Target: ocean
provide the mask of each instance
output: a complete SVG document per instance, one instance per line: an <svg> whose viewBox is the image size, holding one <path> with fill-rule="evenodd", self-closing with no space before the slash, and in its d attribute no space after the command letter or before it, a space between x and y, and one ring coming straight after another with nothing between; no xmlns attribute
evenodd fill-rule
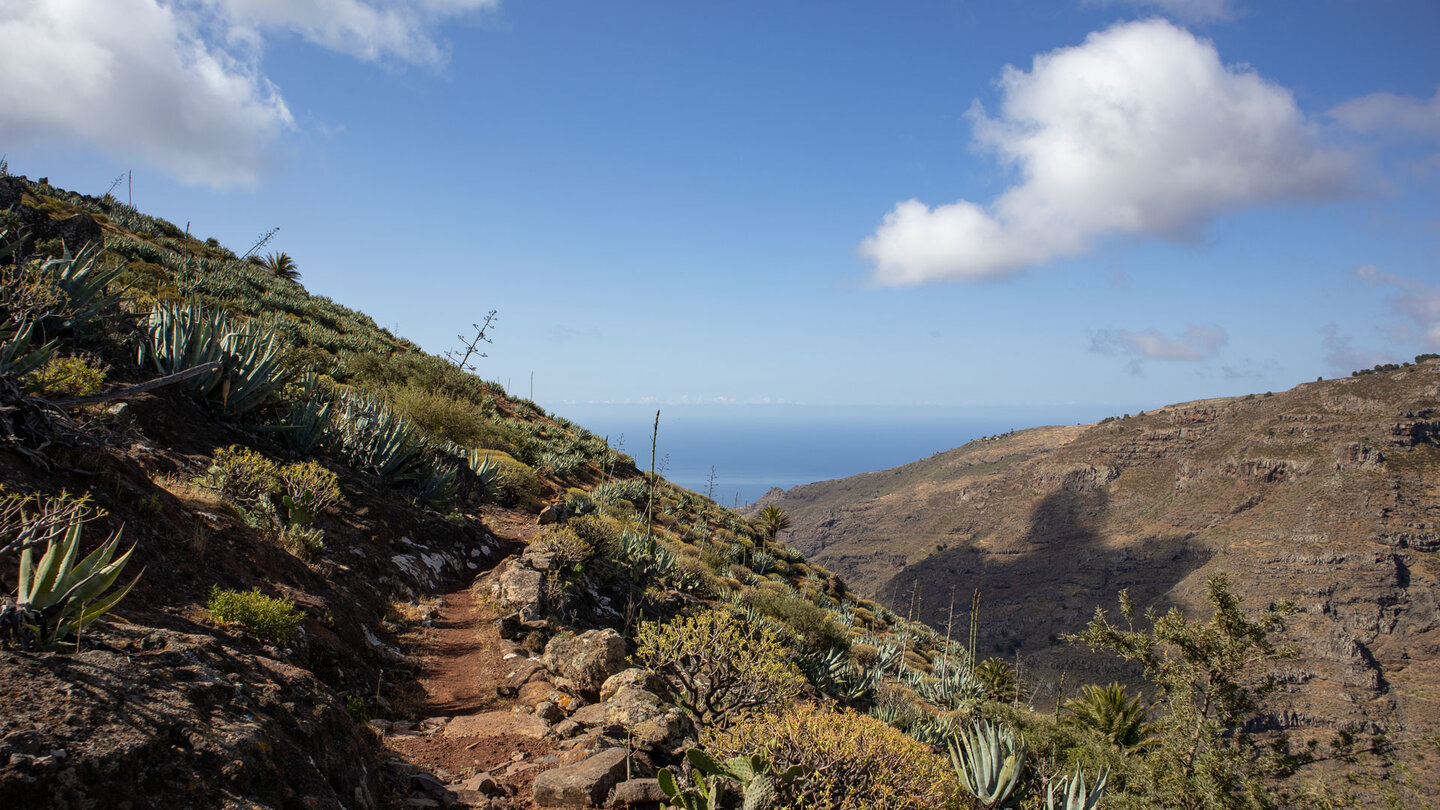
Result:
<svg viewBox="0 0 1440 810"><path fill-rule="evenodd" d="M661 406L655 462L669 481L703 494L708 491L713 466L715 500L725 506L747 506L773 487L783 488L899 466L966 443L977 438L1038 425L1093 421L1107 414L1089 417L1058 408L1047 412L975 415L921 408L867 411L776 406L746 408L741 406ZM642 471L650 466L650 439L657 406L559 406L555 412L601 436L609 436L612 445L633 456Z"/></svg>

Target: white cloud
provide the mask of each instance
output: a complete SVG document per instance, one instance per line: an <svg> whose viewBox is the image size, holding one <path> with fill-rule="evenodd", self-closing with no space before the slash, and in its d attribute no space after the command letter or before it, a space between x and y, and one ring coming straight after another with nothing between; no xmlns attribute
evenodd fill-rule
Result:
<svg viewBox="0 0 1440 810"><path fill-rule="evenodd" d="M1120 355L1129 355L1140 358L1180 361L1200 361L1213 359L1228 342L1228 336L1224 329L1218 326L1193 325L1188 325L1183 332L1174 337L1166 336L1155 330L1140 332L1125 330L1099 330L1091 334L1091 350L1101 354Z"/></svg>
<svg viewBox="0 0 1440 810"><path fill-rule="evenodd" d="M431 32L445 18L496 8L498 0L202 0L214 13L226 22L230 40L253 41L268 31L286 31L298 34L314 44L367 61L393 58L412 63L436 64L444 60L444 49Z"/></svg>
<svg viewBox="0 0 1440 810"><path fill-rule="evenodd" d="M1157 19L1122 24L1089 35L1083 44L1037 55L1029 72L1007 66L999 82L1003 96L1000 116L991 119L976 101L970 113L976 143L1019 171L1021 181L987 206L966 200L931 208L914 198L897 204L859 250L875 264L874 280L887 285L997 278L1046 261L1087 252L1101 237L1132 235L1177 240L1194 239L1212 217L1222 212L1291 200L1321 200L1349 192L1354 172L1350 155L1320 144L1314 127L1299 110L1291 93L1247 68L1223 65L1213 44L1167 22Z"/></svg>
<svg viewBox="0 0 1440 810"><path fill-rule="evenodd" d="M1331 117L1359 132L1395 135L1416 135L1440 138L1440 87L1428 101L1408 96L1402 96L1386 92L1371 94L1342 103L1329 111Z"/></svg>
<svg viewBox="0 0 1440 810"><path fill-rule="evenodd" d="M0 0L0 137L13 146L52 141L86 144L126 159L142 160L185 182L225 186L254 184L268 165L274 142L295 123L280 90L262 74L258 63L266 37L281 33L297 34L312 43L366 60L388 59L423 64L443 62L443 50L431 33L440 22L456 15L492 7L496 0L42 0Z"/></svg>
<svg viewBox="0 0 1440 810"><path fill-rule="evenodd" d="M1427 284L1400 276L1379 271L1374 265L1366 265L1355 268L1355 275L1371 286L1388 286L1396 289L1397 293L1391 300L1392 312L1409 322L1409 329L1394 337L1403 338L1416 335L1428 348L1440 348L1440 286Z"/></svg>
<svg viewBox="0 0 1440 810"><path fill-rule="evenodd" d="M1084 0L1083 5L1128 5L1134 7L1151 9L1185 22L1196 22L1232 19L1237 15L1230 0Z"/></svg>

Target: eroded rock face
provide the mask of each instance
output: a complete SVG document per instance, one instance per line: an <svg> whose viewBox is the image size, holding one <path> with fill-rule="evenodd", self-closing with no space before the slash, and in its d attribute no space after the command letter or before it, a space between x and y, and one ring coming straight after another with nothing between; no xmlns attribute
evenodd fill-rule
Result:
<svg viewBox="0 0 1440 810"><path fill-rule="evenodd" d="M590 630L575 636L559 635L552 639L546 648L543 659L545 665L555 676L554 680L557 685L592 695L597 694L607 679L625 669L625 641L615 630L607 628L600 630Z"/></svg>

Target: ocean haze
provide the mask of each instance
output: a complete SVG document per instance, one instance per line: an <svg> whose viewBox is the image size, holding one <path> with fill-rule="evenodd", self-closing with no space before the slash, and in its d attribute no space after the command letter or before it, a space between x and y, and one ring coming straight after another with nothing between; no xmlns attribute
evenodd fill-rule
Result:
<svg viewBox="0 0 1440 810"><path fill-rule="evenodd" d="M817 406L665 405L562 405L555 412L618 445L643 469L649 469L651 433L658 407L660 418L656 455L667 480L705 494L712 465L715 470L714 498L724 506L747 505L773 487L784 488L894 467L959 446L973 439L1038 425L1092 422L1111 414L1091 408L1023 408L1004 411L913 406L882 408L846 408Z"/></svg>

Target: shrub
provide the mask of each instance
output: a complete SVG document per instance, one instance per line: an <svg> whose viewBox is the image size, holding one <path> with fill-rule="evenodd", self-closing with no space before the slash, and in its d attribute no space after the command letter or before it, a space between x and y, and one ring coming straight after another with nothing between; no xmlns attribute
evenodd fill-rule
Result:
<svg viewBox="0 0 1440 810"><path fill-rule="evenodd" d="M534 470L526 464L504 456L500 456L491 460L497 468L493 493L497 503L508 508L526 505L538 497L540 490L540 481Z"/></svg>
<svg viewBox="0 0 1440 810"><path fill-rule="evenodd" d="M214 586L207 607L213 618L219 623L240 625L247 633L264 642L278 646L284 646L293 640L304 617L302 613L295 609L293 601L289 597L277 598L265 596L257 587L248 592L222 590Z"/></svg>
<svg viewBox="0 0 1440 810"><path fill-rule="evenodd" d="M426 390L411 385L388 392L388 400L394 409L412 420L432 438L457 444L466 447L509 449L511 445L504 429L488 417L472 402L432 390Z"/></svg>
<svg viewBox="0 0 1440 810"><path fill-rule="evenodd" d="M742 714L728 729L706 729L701 738L705 749L722 758L758 752L772 761L778 771L798 764L810 770L809 775L788 787L795 794L785 797L784 806L821 807L837 810L868 810L875 807L890 810L936 810L953 806L958 798L958 785L947 763L927 747L878 720L849 710L839 711L801 703L778 713Z"/></svg>
<svg viewBox="0 0 1440 810"><path fill-rule="evenodd" d="M67 396L72 397L84 397L98 392L105 382L106 370L103 366L93 365L82 357L73 356L69 357L53 357L41 367L25 377L25 389L43 397Z"/></svg>
<svg viewBox="0 0 1440 810"><path fill-rule="evenodd" d="M596 514L589 514L571 518L566 525L598 553L610 553L616 546L622 533L622 528L618 521L608 517Z"/></svg>
<svg viewBox="0 0 1440 810"><path fill-rule="evenodd" d="M596 549L573 529L567 526L552 525L532 544L537 550L554 555L554 567L563 572L569 572L578 569L590 561L595 555Z"/></svg>
<svg viewBox="0 0 1440 810"><path fill-rule="evenodd" d="M811 602L789 594L760 590L749 594L749 603L761 613L784 622L808 648L821 653L832 648L848 649L849 641L848 633L831 619L828 613Z"/></svg>
<svg viewBox="0 0 1440 810"><path fill-rule="evenodd" d="M248 448L233 445L216 450L212 464L204 478L204 484L217 491L227 500L248 511L258 508L269 511L270 507L268 496L279 491L280 486L279 471L277 465L261 454Z"/></svg>
<svg viewBox="0 0 1440 810"><path fill-rule="evenodd" d="M289 464L278 469L278 482L287 514L287 520L292 524L310 524L318 514L340 500L341 495L336 474L314 461Z"/></svg>
<svg viewBox="0 0 1440 810"><path fill-rule="evenodd" d="M769 628L745 625L724 611L711 610L694 617L681 616L667 623L642 622L636 640L636 657L646 668L665 679L677 704L701 725L721 724L734 712L775 702L785 702L797 695L805 682L802 673L786 658L786 651Z"/></svg>
<svg viewBox="0 0 1440 810"><path fill-rule="evenodd" d="M298 558L308 563L312 563L318 560L324 549L324 531L318 528L299 524L293 524L283 528L278 535L279 541L284 549Z"/></svg>

